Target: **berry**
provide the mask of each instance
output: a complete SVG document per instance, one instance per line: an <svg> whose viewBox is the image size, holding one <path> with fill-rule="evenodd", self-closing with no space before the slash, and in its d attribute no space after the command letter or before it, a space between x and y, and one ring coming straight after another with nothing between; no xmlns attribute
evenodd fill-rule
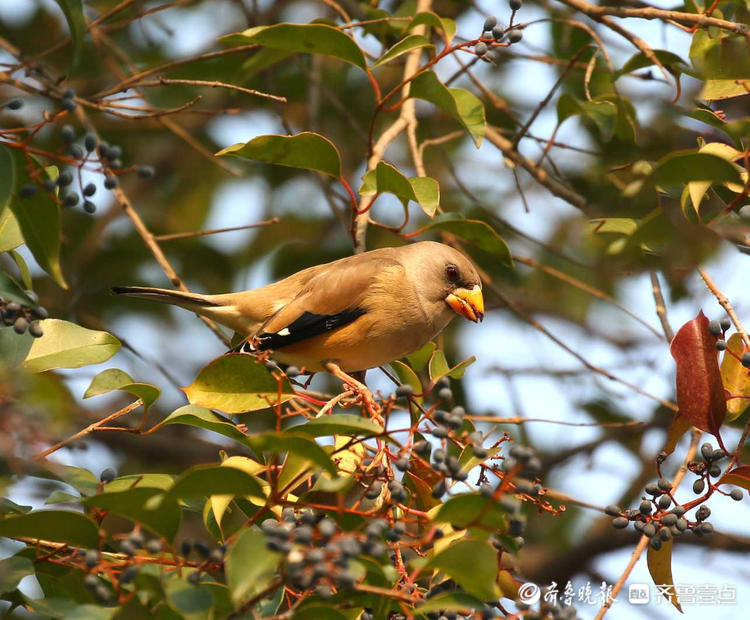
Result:
<svg viewBox="0 0 750 620"><path fill-rule="evenodd" d="M652 538L650 542L650 545L654 550L658 551L662 546L662 542L660 538Z"/></svg>
<svg viewBox="0 0 750 620"><path fill-rule="evenodd" d="M734 488L730 493L729 496L735 501L742 501L743 497L743 494L741 489Z"/></svg>
<svg viewBox="0 0 750 620"><path fill-rule="evenodd" d="M39 306L35 308L32 308L31 312L33 316L39 319L44 319L48 318L49 314L47 310L43 306Z"/></svg>
<svg viewBox="0 0 750 620"><path fill-rule="evenodd" d="M42 186L44 190L48 192L52 192L56 190L57 185L56 181L52 179L48 179L43 182Z"/></svg>
<svg viewBox="0 0 750 620"><path fill-rule="evenodd" d="M99 578L93 574L88 574L84 579L84 584L87 589L94 590L99 586Z"/></svg>
<svg viewBox="0 0 750 620"><path fill-rule="evenodd" d="M43 334L43 330L39 321L32 321L29 326L29 332L32 337L37 338L41 337Z"/></svg>
<svg viewBox="0 0 750 620"><path fill-rule="evenodd" d="M323 538L331 538L336 532L337 528L336 524L332 519L325 518L318 524L318 531Z"/></svg>
<svg viewBox="0 0 750 620"><path fill-rule="evenodd" d="M20 189L18 194L21 199L27 199L32 197L38 192L38 187L34 184L24 184Z"/></svg>
<svg viewBox="0 0 750 620"><path fill-rule="evenodd" d="M91 214L95 213L97 209L96 205L92 202L88 200L85 200L83 204L83 208L87 213Z"/></svg>
<svg viewBox="0 0 750 620"><path fill-rule="evenodd" d="M63 92L62 97L65 99L71 99L75 97L76 93L74 89L69 87Z"/></svg>
<svg viewBox="0 0 750 620"><path fill-rule="evenodd" d="M615 517L619 516L621 512L621 510L619 506L612 504L610 504L605 507L604 511L607 515Z"/></svg>
<svg viewBox="0 0 750 620"><path fill-rule="evenodd" d="M87 134L84 138L84 146L87 152L91 152L95 150L97 142L96 135L92 134Z"/></svg>
<svg viewBox="0 0 750 620"><path fill-rule="evenodd" d="M77 144L70 145L69 152L73 158L79 159L84 158L85 154L83 147Z"/></svg>
<svg viewBox="0 0 750 620"><path fill-rule="evenodd" d="M700 449L702 457L707 461L711 461L714 450L713 446L707 442L702 444Z"/></svg>
<svg viewBox="0 0 750 620"><path fill-rule="evenodd" d="M160 553L162 549L162 542L158 539L152 539L147 542L145 546L146 549L149 553L156 554Z"/></svg>
<svg viewBox="0 0 750 620"><path fill-rule="evenodd" d="M698 478L700 479L695 480L692 488L694 493L697 494L701 494L703 491L705 487L705 482L703 478Z"/></svg>
<svg viewBox="0 0 750 620"><path fill-rule="evenodd" d="M443 426L436 426L431 432L432 435L438 438L444 438L448 437L450 433L449 429Z"/></svg>
<svg viewBox="0 0 750 620"><path fill-rule="evenodd" d="M504 38L505 34L504 29L499 25L498 25L492 28L492 34L493 38L497 41L501 41Z"/></svg>
<svg viewBox="0 0 750 620"><path fill-rule="evenodd" d="M100 477L100 482L108 483L112 481L115 477L115 472L112 468L107 468L101 472Z"/></svg>
<svg viewBox="0 0 750 620"><path fill-rule="evenodd" d="M492 15L486 18L484 22L483 29L484 33L490 31L495 27L497 23L497 18Z"/></svg>
<svg viewBox="0 0 750 620"><path fill-rule="evenodd" d="M657 485L661 490L665 491L669 491L672 489L672 485L670 481L665 478L661 478L657 481Z"/></svg>
<svg viewBox="0 0 750 620"><path fill-rule="evenodd" d="M714 529L712 524L707 522L703 522L699 527L699 531L703 534L709 534L713 533Z"/></svg>
<svg viewBox="0 0 750 620"><path fill-rule="evenodd" d="M658 485L654 483L648 483L645 488L645 492L650 495L656 496L661 494L662 492Z"/></svg>
<svg viewBox="0 0 750 620"><path fill-rule="evenodd" d="M7 102L6 105L7 108L13 110L17 110L23 107L24 103L22 99L16 98L14 98Z"/></svg>
<svg viewBox="0 0 750 620"><path fill-rule="evenodd" d="M726 341L722 339L718 339L715 343L715 348L719 351L723 351L727 349L727 345Z"/></svg>
<svg viewBox="0 0 750 620"><path fill-rule="evenodd" d="M720 324L722 331L726 332L727 331L731 328L731 321L728 317L724 317L720 320Z"/></svg>
<svg viewBox="0 0 750 620"><path fill-rule="evenodd" d="M438 396L441 400L448 401L452 401L453 397L453 391L448 387L439 389Z"/></svg>
<svg viewBox="0 0 750 620"><path fill-rule="evenodd" d="M127 540L123 541L120 547L121 552L129 556L132 556L136 554L136 550L135 546L130 542L132 541L125 539Z"/></svg>
<svg viewBox="0 0 750 620"><path fill-rule="evenodd" d="M522 0L509 0L509 5L512 11L516 11L520 9L522 5Z"/></svg>
<svg viewBox="0 0 750 620"><path fill-rule="evenodd" d="M696 520L702 521L706 519L710 516L711 512L710 508L704 504L700 506L696 513Z"/></svg>
<svg viewBox="0 0 750 620"><path fill-rule="evenodd" d="M84 558L85 563L88 568L92 568L98 565L100 557L99 551L93 549L86 551Z"/></svg>
<svg viewBox="0 0 750 620"><path fill-rule="evenodd" d="M117 185L117 181L116 177L112 176L107 176L104 181L104 187L109 190L110 190L114 189Z"/></svg>
<svg viewBox="0 0 750 620"><path fill-rule="evenodd" d="M136 173L139 178L144 179L149 179L153 177L156 171L154 167L150 165L140 165L136 167Z"/></svg>
<svg viewBox="0 0 750 620"><path fill-rule="evenodd" d="M71 193L64 196L63 201L63 205L67 207L73 207L77 205L79 201L79 196L75 193Z"/></svg>
<svg viewBox="0 0 750 620"><path fill-rule="evenodd" d="M660 497L658 501L658 506L662 509L668 509L671 504L671 499L668 494L667 496L666 494Z"/></svg>
<svg viewBox="0 0 750 620"><path fill-rule="evenodd" d="M510 30L508 34L508 39L511 44L517 43L521 41L523 37L523 32L519 29L515 28Z"/></svg>
<svg viewBox="0 0 750 620"><path fill-rule="evenodd" d="M741 363L743 367L750 368L750 351L746 352L744 352L741 357Z"/></svg>
<svg viewBox="0 0 750 620"><path fill-rule="evenodd" d="M402 384L397 387L395 391L396 398L407 398L414 394L414 388L410 385L406 384Z"/></svg>
<svg viewBox="0 0 750 620"><path fill-rule="evenodd" d="M486 484L482 484L479 488L479 491L482 495L486 497L490 497L494 494L494 490L490 485L485 483Z"/></svg>
<svg viewBox="0 0 750 620"><path fill-rule="evenodd" d="M477 458L482 459L486 458L488 454L488 450L481 446L474 446L472 449L473 456Z"/></svg>
<svg viewBox="0 0 750 620"><path fill-rule="evenodd" d="M66 171L61 172L57 178L57 186L64 187L70 185L73 181L73 176L70 171L64 170Z"/></svg>
<svg viewBox="0 0 750 620"><path fill-rule="evenodd" d="M685 514L686 510L684 506L680 505L678 505L673 508L671 512L679 517L681 517Z"/></svg>
<svg viewBox="0 0 750 620"><path fill-rule="evenodd" d="M651 502L647 500L643 500L640 504L639 506L639 510L641 514L645 515L649 515L650 514L652 510L652 506Z"/></svg>
<svg viewBox="0 0 750 620"><path fill-rule="evenodd" d="M93 183L88 183L83 189L83 195L87 197L93 196L96 192L97 186Z"/></svg>
<svg viewBox="0 0 750 620"><path fill-rule="evenodd" d="M72 125L66 124L61 129L61 137L65 142L70 143L74 141L76 136L75 130Z"/></svg>
<svg viewBox="0 0 750 620"><path fill-rule="evenodd" d="M446 458L446 451L440 448L436 450L435 450L432 456L434 462L439 463L444 462Z"/></svg>
<svg viewBox="0 0 750 620"><path fill-rule="evenodd" d="M716 337L721 336L723 331L720 324L718 320L711 320L708 325L708 329L711 334Z"/></svg>
<svg viewBox="0 0 750 620"><path fill-rule="evenodd" d="M200 583L201 577L201 573L197 570L188 575L187 580L191 585L197 585Z"/></svg>
<svg viewBox="0 0 750 620"><path fill-rule="evenodd" d="M687 521L683 518L679 518L675 524L675 528L679 531L682 532L688 529L688 525Z"/></svg>
<svg viewBox="0 0 750 620"><path fill-rule="evenodd" d="M207 558L209 554L209 549L205 542L199 541L195 541L194 548L198 554L204 558Z"/></svg>
<svg viewBox="0 0 750 620"><path fill-rule="evenodd" d="M420 440L414 444L412 448L415 453L423 457L428 457L431 451L431 447L430 443L424 440Z"/></svg>
<svg viewBox="0 0 750 620"><path fill-rule="evenodd" d="M135 577L137 573L137 566L131 565L125 569L120 573L119 580L120 584L131 582Z"/></svg>
<svg viewBox="0 0 750 620"><path fill-rule="evenodd" d="M666 526L671 526L675 525L678 519L677 515L673 513L669 513L671 514L664 515L661 520L662 524Z"/></svg>
<svg viewBox="0 0 750 620"><path fill-rule="evenodd" d="M482 56L486 55L489 50L489 49L486 43L480 41L476 45L474 49L476 55L481 57Z"/></svg>
<svg viewBox="0 0 750 620"><path fill-rule="evenodd" d="M710 476L715 478L721 475L721 467L717 464L715 464L710 467L709 472Z"/></svg>
<svg viewBox="0 0 750 620"><path fill-rule="evenodd" d="M506 457L502 463L501 467L503 471L507 472L511 470L516 467L517 463L516 459L508 457Z"/></svg>
<svg viewBox="0 0 750 620"><path fill-rule="evenodd" d="M623 529L627 527L630 521L626 518L621 516L613 519L612 524L614 528L619 529Z"/></svg>
<svg viewBox="0 0 750 620"><path fill-rule="evenodd" d="M300 369L296 366L288 366L285 372L288 377L292 378L297 377L300 373Z"/></svg>
<svg viewBox="0 0 750 620"><path fill-rule="evenodd" d="M61 100L60 106L63 110L70 111L74 110L77 106L76 100L65 98Z"/></svg>
<svg viewBox="0 0 750 620"><path fill-rule="evenodd" d="M289 523L296 523L296 517L295 512L293 507L289 506L282 509L282 520Z"/></svg>
<svg viewBox="0 0 750 620"><path fill-rule="evenodd" d="M399 458L394 464L396 468L400 471L404 472L409 470L410 466L409 460L406 458Z"/></svg>
<svg viewBox="0 0 750 620"><path fill-rule="evenodd" d="M656 529L653 523L649 523L644 526L642 531L643 535L644 535L650 538L655 535L656 531Z"/></svg>
<svg viewBox="0 0 750 620"><path fill-rule="evenodd" d="M437 499L441 497L445 494L447 490L447 486L445 480L439 480L432 488L432 496Z"/></svg>
<svg viewBox="0 0 750 620"><path fill-rule="evenodd" d="M717 449L713 451L712 455L712 459L713 461L717 461L721 460L726 457L726 456L725 452L721 449Z"/></svg>

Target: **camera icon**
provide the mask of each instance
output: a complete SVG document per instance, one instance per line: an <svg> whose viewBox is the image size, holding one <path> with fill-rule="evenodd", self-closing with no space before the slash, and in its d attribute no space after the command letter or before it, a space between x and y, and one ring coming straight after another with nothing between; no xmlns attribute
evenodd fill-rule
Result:
<svg viewBox="0 0 750 620"><path fill-rule="evenodd" d="M650 599L650 589L648 584L640 583L629 584L628 593L628 603L635 605L643 605L649 603Z"/></svg>

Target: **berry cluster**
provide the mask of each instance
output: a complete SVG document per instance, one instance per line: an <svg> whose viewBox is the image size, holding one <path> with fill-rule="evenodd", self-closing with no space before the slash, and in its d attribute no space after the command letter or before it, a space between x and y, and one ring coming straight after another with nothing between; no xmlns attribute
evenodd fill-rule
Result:
<svg viewBox="0 0 750 620"><path fill-rule="evenodd" d="M94 214L97 208L91 198L97 193L97 185L92 183L83 184L80 172L88 164L98 158L99 165L95 169L103 173L105 177L103 185L108 190L113 190L118 184L117 177L112 171L122 168L122 148L118 145L111 145L105 141L100 142L95 134L87 133L79 140L73 125L64 125L59 133L66 146L66 154L76 160L77 176L77 191L73 187L76 178L71 170L62 170L56 179L47 179L40 184L43 191L50 193L62 206L71 208L81 204L85 213ZM40 186L34 183L22 185L18 193L19 199L29 199L36 195ZM155 175L155 167L148 165L137 165L133 169L139 178L148 179ZM74 95L64 100L75 103Z"/></svg>
<svg viewBox="0 0 750 620"><path fill-rule="evenodd" d="M425 595L426 601L430 599L444 593L460 591L459 587L452 579L447 579L429 589ZM431 620L468 620L467 617L451 611L442 610L437 612L427 612L426 617ZM477 611L476 615L471 617L486 620L497 617L493 608L494 602L489 604L485 604L483 608Z"/></svg>
<svg viewBox="0 0 750 620"><path fill-rule="evenodd" d="M282 521L270 518L261 522L261 529L267 537L266 545L271 550L285 554L283 577L290 588L302 591L314 590L321 598L329 598L335 590L348 590L354 587L357 577L351 570L350 560L364 553L379 560L386 554L387 548L383 541L384 536L389 540L399 540L405 531L403 523L398 522L391 528L385 520L375 519L369 522L363 533L342 533L335 522L320 513L308 509L298 515L292 507L286 507L282 512Z"/></svg>
<svg viewBox="0 0 750 620"><path fill-rule="evenodd" d="M521 27L513 27L513 18L516 12L521 8L522 4L521 0L510 0L509 4L512 12L510 23L510 27L506 29L498 23L497 17L492 15L487 17L484 22L483 27L482 34L479 41L474 45L474 53L479 57L494 61L499 59L492 54L495 46L502 45L511 45L520 42L524 36ZM489 32L489 37L485 36Z"/></svg>
<svg viewBox="0 0 750 620"><path fill-rule="evenodd" d="M731 327L731 322L728 317L724 317L719 321L715 320L711 320L708 325L709 332L717 339L715 343L716 349L721 352L727 350L726 333ZM741 364L746 368L750 368L750 351L744 351L740 357Z"/></svg>
<svg viewBox="0 0 750 620"><path fill-rule="evenodd" d="M0 318L5 326L13 326L14 331L19 334L23 334L28 330L29 334L35 338L40 338L43 334L43 330L39 320L45 319L49 316L47 310L41 306L31 307L23 305L15 301L6 300L0 296ZM27 291L27 294L34 299L37 299L33 291Z"/></svg>

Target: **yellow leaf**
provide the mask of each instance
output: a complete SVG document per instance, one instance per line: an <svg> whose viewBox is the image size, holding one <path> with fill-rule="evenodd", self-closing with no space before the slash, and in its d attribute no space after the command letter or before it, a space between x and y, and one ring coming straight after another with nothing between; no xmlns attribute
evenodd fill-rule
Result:
<svg viewBox="0 0 750 620"><path fill-rule="evenodd" d="M671 568L672 539L665 541L659 550L655 550L653 547L649 546L647 554L647 563L650 574L656 586L669 586L669 588L664 588L663 594L681 613L682 610L677 596L674 591L674 585Z"/></svg>

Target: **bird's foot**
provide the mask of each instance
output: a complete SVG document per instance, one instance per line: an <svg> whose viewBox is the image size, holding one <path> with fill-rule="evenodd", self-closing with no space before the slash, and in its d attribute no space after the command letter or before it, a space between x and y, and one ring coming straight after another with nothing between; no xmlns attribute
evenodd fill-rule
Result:
<svg viewBox="0 0 750 620"><path fill-rule="evenodd" d="M335 363L330 362L326 364L326 369L332 374L343 381L344 387L354 395L354 399L345 403L349 405L358 404L362 404L370 418L382 424L383 420L381 413L383 408L376 402L372 393L366 385L345 372Z"/></svg>

